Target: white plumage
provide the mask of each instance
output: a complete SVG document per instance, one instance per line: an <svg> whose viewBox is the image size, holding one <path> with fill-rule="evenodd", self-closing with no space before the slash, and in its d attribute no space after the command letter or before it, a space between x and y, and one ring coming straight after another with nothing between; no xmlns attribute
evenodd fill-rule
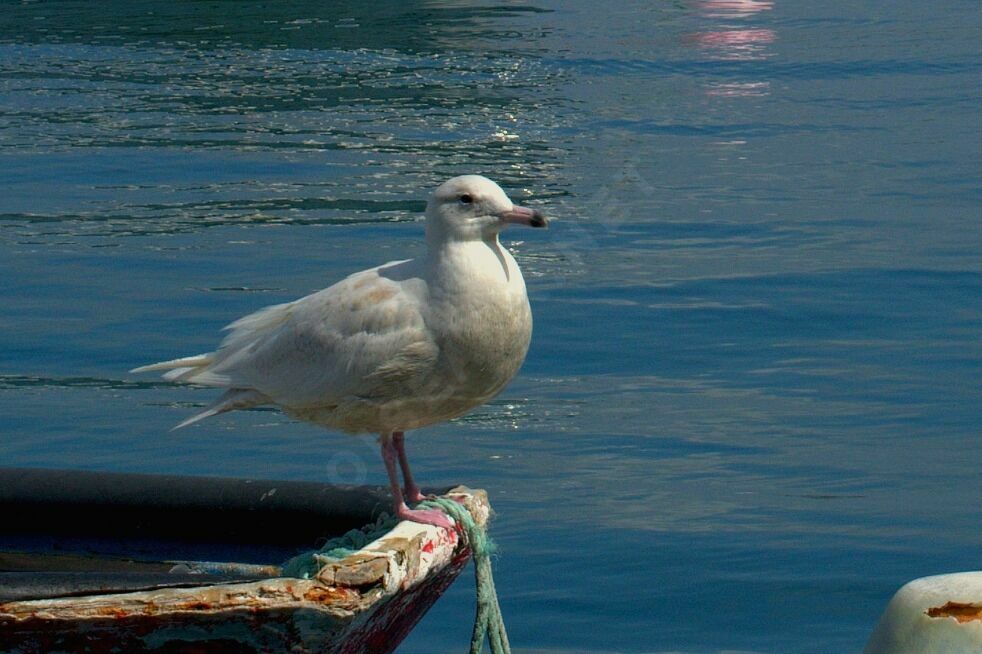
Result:
<svg viewBox="0 0 982 654"><path fill-rule="evenodd" d="M402 432L462 415L497 394L519 369L528 349L532 324L524 280L514 258L499 242L498 233L509 222L545 228L546 220L539 212L514 205L494 182L477 175L455 177L437 188L428 202L426 214L427 253L419 259L394 262L353 274L330 287L290 303L271 306L237 320L226 328L229 332L217 351L136 368L133 372L166 371L164 379L227 389L214 404L178 425L182 427L218 413L271 403L296 418L349 432L379 432L394 495L396 513L405 518L446 526L450 523L439 512L407 509L393 468L397 457L402 468L410 501L422 499L406 461Z"/></svg>

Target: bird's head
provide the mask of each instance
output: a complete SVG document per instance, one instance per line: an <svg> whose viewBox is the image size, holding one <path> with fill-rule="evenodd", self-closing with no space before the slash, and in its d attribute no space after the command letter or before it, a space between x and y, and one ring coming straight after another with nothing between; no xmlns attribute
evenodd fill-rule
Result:
<svg viewBox="0 0 982 654"><path fill-rule="evenodd" d="M544 215L537 210L515 205L495 182L478 175L463 175L451 179L439 186L430 197L426 211L428 237L440 240L473 240L493 238L508 224L515 223L536 227L548 227L548 222Z"/></svg>

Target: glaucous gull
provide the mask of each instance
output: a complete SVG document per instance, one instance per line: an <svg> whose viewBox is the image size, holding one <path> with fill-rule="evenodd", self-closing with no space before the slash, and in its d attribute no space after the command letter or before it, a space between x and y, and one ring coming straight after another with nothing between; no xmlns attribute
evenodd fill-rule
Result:
<svg viewBox="0 0 982 654"><path fill-rule="evenodd" d="M216 351L136 368L132 372L166 371L164 379L227 389L212 405L181 423L175 429L227 411L272 404L294 418L353 433L377 433L392 492L396 517L449 528L451 522L440 510L408 508L424 498L410 471L403 432L458 417L496 396L518 371L528 351L532 320L524 279L514 258L499 242L499 232L510 223L546 228L547 220L539 211L514 204L497 184L482 176L466 175L450 179L434 191L426 206L426 254L420 258L389 263L354 274L325 289L292 302L269 307L237 320L226 328L230 332ZM405 495L399 482L397 465L401 468Z"/></svg>

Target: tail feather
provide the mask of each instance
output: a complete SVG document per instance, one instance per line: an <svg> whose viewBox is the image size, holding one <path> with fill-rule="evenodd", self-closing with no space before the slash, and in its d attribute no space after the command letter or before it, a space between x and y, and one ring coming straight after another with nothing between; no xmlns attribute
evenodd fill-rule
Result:
<svg viewBox="0 0 982 654"><path fill-rule="evenodd" d="M234 388L228 390L207 408L176 425L171 431L182 428L209 417L233 410L249 408L270 402L269 398L253 389L238 389Z"/></svg>
<svg viewBox="0 0 982 654"><path fill-rule="evenodd" d="M129 372L136 373L166 371L163 378L169 381L188 381L207 385L227 387L233 382L228 376L208 372L208 367L216 361L214 355L210 353L165 361L135 368ZM172 431L188 426L209 417L237 409L244 409L272 402L268 397L254 389L233 387L229 389L206 409L186 419L174 427Z"/></svg>
<svg viewBox="0 0 982 654"><path fill-rule="evenodd" d="M140 373L167 370L172 370L184 368L189 369L194 369L206 366L213 362L213 358L211 354L202 354L194 356L180 358L139 367L130 370L131 373Z"/></svg>
<svg viewBox="0 0 982 654"><path fill-rule="evenodd" d="M200 371L200 368L188 366L186 367L181 367L172 369L163 374L161 377L167 381L183 381L185 376L190 376Z"/></svg>

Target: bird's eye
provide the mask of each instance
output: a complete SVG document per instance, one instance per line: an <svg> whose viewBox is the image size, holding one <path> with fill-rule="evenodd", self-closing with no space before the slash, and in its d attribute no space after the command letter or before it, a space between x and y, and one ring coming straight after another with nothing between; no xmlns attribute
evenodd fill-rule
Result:
<svg viewBox="0 0 982 654"><path fill-rule="evenodd" d="M459 197L459 201L463 204L469 204L473 203L473 197L469 194L464 194Z"/></svg>

